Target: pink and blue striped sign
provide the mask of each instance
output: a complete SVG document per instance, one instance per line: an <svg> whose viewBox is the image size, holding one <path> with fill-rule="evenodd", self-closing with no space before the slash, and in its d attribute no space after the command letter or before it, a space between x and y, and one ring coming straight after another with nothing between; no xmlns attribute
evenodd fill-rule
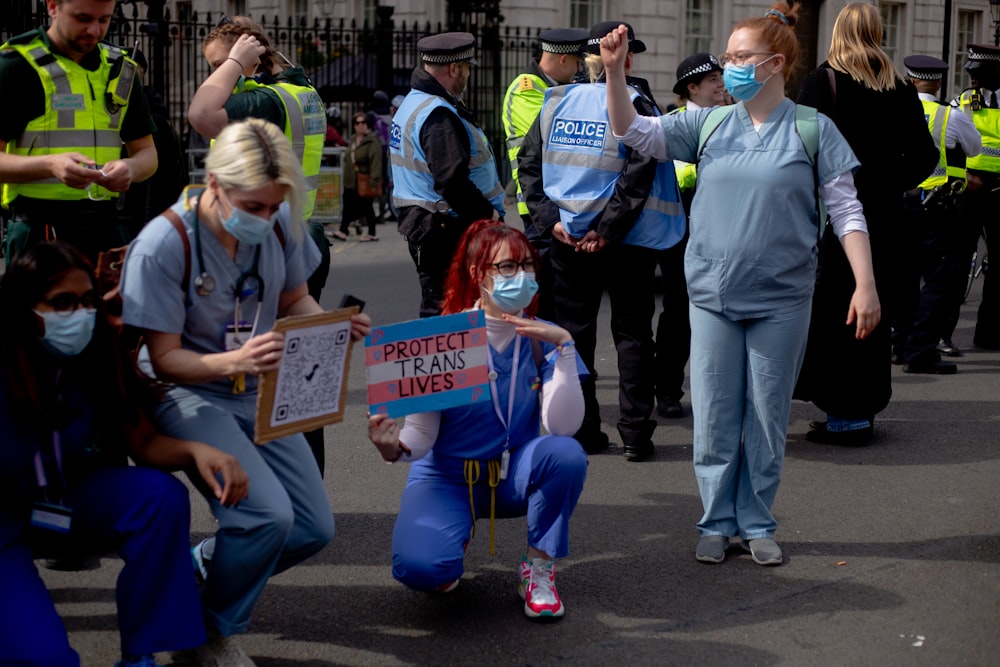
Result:
<svg viewBox="0 0 1000 667"><path fill-rule="evenodd" d="M476 310L456 314L415 320L374 328L365 341L365 361L368 384L368 402L370 412L394 417L421 412L434 411L490 399L487 352L487 340L484 311Z"/></svg>

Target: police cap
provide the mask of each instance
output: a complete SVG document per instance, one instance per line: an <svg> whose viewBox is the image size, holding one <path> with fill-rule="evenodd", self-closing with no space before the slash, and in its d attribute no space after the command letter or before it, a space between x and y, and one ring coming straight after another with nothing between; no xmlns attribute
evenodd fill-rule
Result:
<svg viewBox="0 0 1000 667"><path fill-rule="evenodd" d="M462 61L472 64L477 64L475 57L475 37L469 32L448 32L422 38L418 41L417 46L423 62L434 64L446 64Z"/></svg>
<svg viewBox="0 0 1000 667"><path fill-rule="evenodd" d="M588 32L584 30L564 28L565 29L552 29L544 31L539 34L542 51L561 55L566 54L582 57L586 55L584 49L588 39Z"/></svg>
<svg viewBox="0 0 1000 667"><path fill-rule="evenodd" d="M973 71L980 68L986 68L995 69L1000 67L1000 48L992 45L978 44L968 44L967 61L963 68L969 71Z"/></svg>
<svg viewBox="0 0 1000 667"><path fill-rule="evenodd" d="M677 95L686 97L687 93L686 86L696 77L714 71L722 71L722 68L714 55L707 53L697 53L684 59L678 66L676 71L677 81L673 88L673 92Z"/></svg>
<svg viewBox="0 0 1000 667"><path fill-rule="evenodd" d="M936 57L924 55L911 55L904 58L904 65L906 69L907 76L915 79L924 80L941 80L945 72L949 69L949 65L944 61Z"/></svg>
<svg viewBox="0 0 1000 667"><path fill-rule="evenodd" d="M590 35L587 42L586 51L591 54L597 55L600 54L600 43L601 39L614 30L620 25L625 25L627 28L628 51L634 53L641 53L646 51L646 45L642 41L635 38L634 30L630 24L620 21L606 21L597 24L590 29Z"/></svg>

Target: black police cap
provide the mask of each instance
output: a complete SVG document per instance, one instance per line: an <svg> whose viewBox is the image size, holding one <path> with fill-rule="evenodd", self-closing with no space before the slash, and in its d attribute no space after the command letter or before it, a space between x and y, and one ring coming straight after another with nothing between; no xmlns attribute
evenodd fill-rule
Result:
<svg viewBox="0 0 1000 667"><path fill-rule="evenodd" d="M423 62L435 64L446 64L462 61L472 64L477 64L475 57L475 37L469 32L449 32L425 37L418 41L417 46Z"/></svg>
<svg viewBox="0 0 1000 667"><path fill-rule="evenodd" d="M539 34L542 50L546 52L575 55L581 57L585 55L584 49L589 35L586 30L564 28L562 29L552 29L544 31Z"/></svg>
<svg viewBox="0 0 1000 667"><path fill-rule="evenodd" d="M641 53L646 51L646 45L642 41L635 38L634 30L630 24L620 21L606 21L597 24L590 29L589 38L587 42L586 49L588 53L596 55L600 54L600 43L601 39L614 30L620 25L625 25L627 29L628 51L634 53Z"/></svg>
<svg viewBox="0 0 1000 667"><path fill-rule="evenodd" d="M687 93L686 86L696 76L714 71L722 71L722 68L714 55L707 53L697 53L684 59L677 68L676 73L677 81L673 88L674 94L686 97Z"/></svg>
<svg viewBox="0 0 1000 667"><path fill-rule="evenodd" d="M904 65L908 76L915 79L926 80L941 80L945 72L949 69L949 65L944 61L936 57L925 55L911 55L904 58Z"/></svg>

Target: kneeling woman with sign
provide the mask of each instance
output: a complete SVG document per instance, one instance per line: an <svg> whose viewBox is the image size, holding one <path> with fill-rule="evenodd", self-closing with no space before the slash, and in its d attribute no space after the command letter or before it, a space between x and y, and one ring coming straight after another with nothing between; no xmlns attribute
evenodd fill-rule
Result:
<svg viewBox="0 0 1000 667"><path fill-rule="evenodd" d="M160 380L174 384L157 410L157 425L166 433L182 439L197 437L236 457L248 474L253 494L236 509L225 508L200 485L220 526L215 536L196 546L193 555L203 581L202 598L211 641L186 660L201 664L251 664L231 637L244 631L267 579L318 552L333 536L334 522L325 487L304 436L296 433L257 447L252 441L257 409L257 375L278 369L284 352L284 334L272 329L278 317L323 313L321 306L308 294L306 280L320 261L317 247L306 237L302 213L305 192L303 172L286 138L275 124L253 118L224 128L207 156L205 188L187 188L173 208L149 222L129 248L121 283L124 322L144 331L152 370ZM368 333L367 315L352 316L352 334L356 339Z"/></svg>
<svg viewBox="0 0 1000 667"><path fill-rule="evenodd" d="M480 221L470 226L461 239L447 279L444 314L482 308L486 314L491 401L407 416L401 433L396 420L379 414L369 417L368 435L386 461L414 460L393 533L393 577L413 589L451 592L458 584L463 571L464 552L475 530L475 519L489 515L492 554L493 518L528 516L528 545L519 567L519 592L525 600L525 613L530 617L562 617L564 608L555 587L555 560L568 554L569 521L583 487L587 469L587 455L572 436L582 423L584 408L579 376L587 371L575 351L570 333L554 324L532 318L537 288L533 274L540 258L522 233L498 222ZM540 436L540 424L548 434Z"/></svg>

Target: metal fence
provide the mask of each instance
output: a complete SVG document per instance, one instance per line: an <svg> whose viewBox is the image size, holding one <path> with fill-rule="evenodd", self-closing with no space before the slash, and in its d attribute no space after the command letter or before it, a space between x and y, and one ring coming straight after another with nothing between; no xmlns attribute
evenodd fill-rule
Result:
<svg viewBox="0 0 1000 667"><path fill-rule="evenodd" d="M508 173L500 114L502 97L507 86L538 52L538 34L544 27L529 29L501 27L498 12L475 9L484 3L469 2L467 11L449 14L449 25L395 23L392 19L393 7L378 6L376 25L343 19L268 16L252 17L262 25L275 48L304 68L326 102L340 105L342 119L359 109L369 109L374 91L383 90L391 96L408 92L411 72L418 63L417 41L423 36L449 30L463 30L476 34L478 67L474 67L464 99L477 116L493 146L501 175ZM149 61L146 83L158 91L166 103L174 126L186 138L186 111L198 84L208 76L210 70L201 52L202 42L222 16L193 13L175 18L155 7L159 4L124 0L118 4L106 41L128 48L138 45ZM6 40L13 32L48 23L44 0L15 0L6 17L0 19L0 39Z"/></svg>

